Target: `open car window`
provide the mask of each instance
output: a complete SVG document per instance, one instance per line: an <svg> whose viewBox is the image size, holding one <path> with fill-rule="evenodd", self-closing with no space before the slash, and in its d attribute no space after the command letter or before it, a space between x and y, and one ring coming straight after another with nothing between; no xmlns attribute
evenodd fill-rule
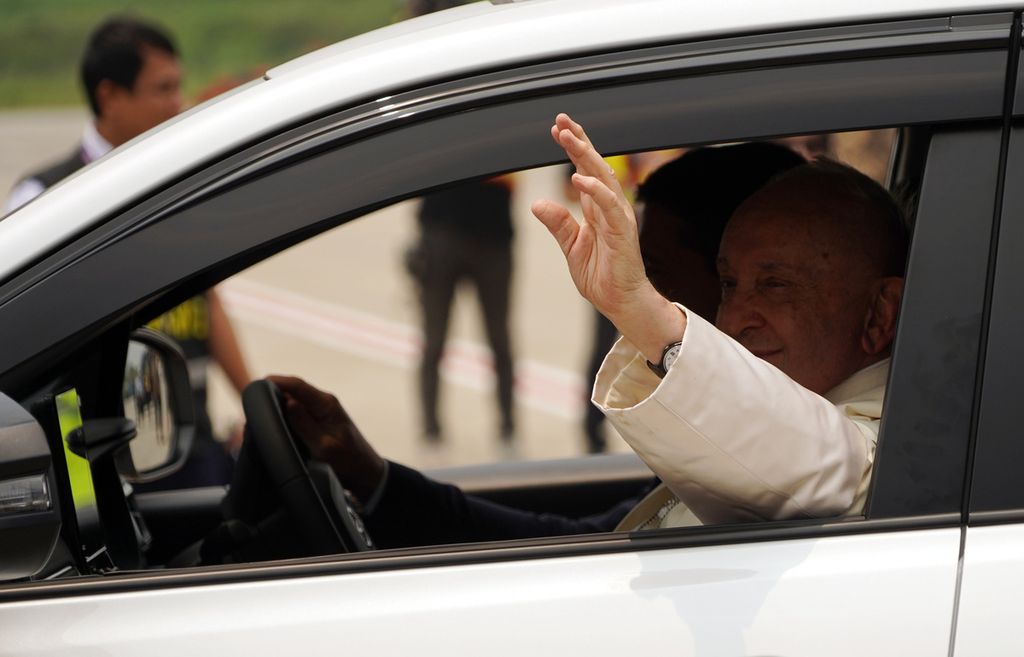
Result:
<svg viewBox="0 0 1024 657"><path fill-rule="evenodd" d="M567 164L507 174L508 200L483 201L477 222L485 227L453 236L450 259L466 258L437 275L455 278L444 352L440 363L437 414L443 428L442 441L432 445L423 416L422 387L425 322L424 304L445 305L435 296L425 301L422 277L427 266L444 268L444 263L428 263L421 247L427 230L421 226L424 198L417 197L367 215L287 250L227 280L218 288L255 372L296 374L337 395L371 441L389 458L423 469L501 462L576 457L590 452L585 422L593 380L588 368L598 339L601 358L610 346L609 337L596 335L597 313L576 293L556 245L528 208L536 198L549 198L567 203L579 217L579 208L567 183ZM820 155L851 163L883 183L888 173L896 130L792 137L779 142L811 157ZM502 416L495 363L481 301L500 305L508 285L507 321L514 365L514 433L508 445L502 440ZM685 148L610 157L628 187L634 190L655 168L684 154ZM210 406L222 436L242 416L237 397L223 377L215 375ZM603 426L608 452L632 453L608 425ZM434 195L430 203L457 203L460 186ZM472 196L480 186L473 182L462 187L466 204L482 203ZM456 252L475 248L491 249L476 261ZM442 235L466 229L440 222ZM511 263L501 262L504 247L510 249Z"/></svg>

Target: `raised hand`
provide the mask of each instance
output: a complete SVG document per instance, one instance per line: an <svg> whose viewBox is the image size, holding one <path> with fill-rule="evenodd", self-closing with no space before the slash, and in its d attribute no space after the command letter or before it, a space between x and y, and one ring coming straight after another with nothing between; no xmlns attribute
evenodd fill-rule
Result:
<svg viewBox="0 0 1024 657"><path fill-rule="evenodd" d="M532 205L532 212L551 232L565 256L571 277L581 295L589 301L651 360L659 359L664 346L682 336L686 318L657 292L646 276L640 251L637 224L634 212L612 170L593 146L582 127L565 114L558 114L551 129L552 137L564 150L577 169L572 178L573 187L579 192L584 221L578 222L564 206L549 200L539 200Z"/></svg>

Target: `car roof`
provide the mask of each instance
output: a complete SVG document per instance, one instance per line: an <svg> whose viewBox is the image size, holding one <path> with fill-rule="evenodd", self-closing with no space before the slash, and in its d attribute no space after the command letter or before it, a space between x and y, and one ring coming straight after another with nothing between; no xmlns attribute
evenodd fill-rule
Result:
<svg viewBox="0 0 1024 657"><path fill-rule="evenodd" d="M452 79L472 73L572 55L754 32L1009 10L1017 5L1010 1L962 0L801 0L721 0L711 3L671 0L498 0L467 5L406 21L338 43L269 70L265 77L195 108L124 145L0 221L0 280L6 278L118 209L196 168L265 135L328 111L375 98L384 102L389 93L435 80Z"/></svg>

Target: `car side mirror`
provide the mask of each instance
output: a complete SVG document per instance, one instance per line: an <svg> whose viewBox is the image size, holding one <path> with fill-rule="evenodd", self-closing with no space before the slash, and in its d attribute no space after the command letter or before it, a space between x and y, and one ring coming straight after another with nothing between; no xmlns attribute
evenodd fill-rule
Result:
<svg viewBox="0 0 1024 657"><path fill-rule="evenodd" d="M60 534L61 517L51 453L45 432L35 418L15 401L0 392L0 581L18 580L30 577L42 569L53 552Z"/></svg>
<svg viewBox="0 0 1024 657"><path fill-rule="evenodd" d="M129 341L122 392L125 417L134 423L136 434L125 447L115 453L115 459L119 473L131 483L144 483L164 477L180 469L188 457L194 433L195 421L192 392L186 362L181 348L171 339L159 332L148 328L134 330Z"/></svg>

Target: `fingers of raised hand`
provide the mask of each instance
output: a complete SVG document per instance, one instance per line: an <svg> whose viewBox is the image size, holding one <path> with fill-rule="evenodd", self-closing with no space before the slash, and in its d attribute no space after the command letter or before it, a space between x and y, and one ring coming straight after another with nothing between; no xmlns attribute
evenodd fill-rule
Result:
<svg viewBox="0 0 1024 657"><path fill-rule="evenodd" d="M589 142L582 139L569 130L563 130L557 134L557 142L562 146L580 174L597 178L616 194L622 194L622 188L612 168Z"/></svg>
<svg viewBox="0 0 1024 657"><path fill-rule="evenodd" d="M597 224L604 223L619 231L625 228L631 219L628 206L618 194L607 186L603 181L591 176L585 176L577 173L573 175L572 180L573 185L582 195L587 218L593 223ZM593 208L587 207L587 202L592 203L601 212L595 212Z"/></svg>
<svg viewBox="0 0 1024 657"><path fill-rule="evenodd" d="M564 112L556 116L555 123L551 128L551 134L554 141L567 152L567 154L577 167L586 164L576 159L577 154L588 148L592 150L593 146L580 124L576 123Z"/></svg>
<svg viewBox="0 0 1024 657"><path fill-rule="evenodd" d="M563 253L568 256L579 232L579 225L566 208L558 203L546 200L537 200L531 207L531 211L545 226L554 237Z"/></svg>
<svg viewBox="0 0 1024 657"><path fill-rule="evenodd" d="M561 113L556 116L555 123L555 128L560 131L563 130L568 130L581 141L588 146L592 145L583 128L580 124L576 122L566 113Z"/></svg>

